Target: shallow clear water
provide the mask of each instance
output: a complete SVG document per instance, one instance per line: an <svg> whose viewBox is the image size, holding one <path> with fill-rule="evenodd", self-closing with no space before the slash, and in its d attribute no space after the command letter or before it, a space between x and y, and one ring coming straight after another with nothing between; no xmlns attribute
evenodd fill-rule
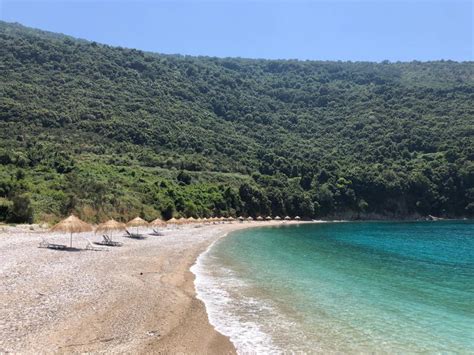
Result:
<svg viewBox="0 0 474 355"><path fill-rule="evenodd" d="M474 223L467 221L444 221L440 222L373 222L327 223L252 229L241 231L219 241L206 253L201 256L194 268L198 295L205 303L212 323L220 331L230 337L240 352L255 351L265 352L287 350L310 352L385 352L443 352L470 353L474 352Z"/></svg>

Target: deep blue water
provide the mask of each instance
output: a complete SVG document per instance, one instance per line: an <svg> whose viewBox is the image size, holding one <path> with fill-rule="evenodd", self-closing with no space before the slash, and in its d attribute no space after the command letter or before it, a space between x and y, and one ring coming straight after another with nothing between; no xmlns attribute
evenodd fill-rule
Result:
<svg viewBox="0 0 474 355"><path fill-rule="evenodd" d="M230 336L240 351L269 351L273 350L357 352L377 351L400 352L445 352L472 353L474 349L474 223L469 221L441 221L437 222L359 222L310 224L251 229L241 231L219 241L199 261L196 282L199 296L205 301L212 322L218 330Z"/></svg>

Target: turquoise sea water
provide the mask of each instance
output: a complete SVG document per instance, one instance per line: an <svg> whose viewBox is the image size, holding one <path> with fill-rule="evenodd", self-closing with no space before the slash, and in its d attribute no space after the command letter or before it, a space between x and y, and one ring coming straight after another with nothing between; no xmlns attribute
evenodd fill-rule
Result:
<svg viewBox="0 0 474 355"><path fill-rule="evenodd" d="M467 221L442 221L438 222L361 222L309 224L294 226L268 227L240 231L220 240L198 259L198 263L193 267L198 295L205 303L212 324L220 331L230 337L239 351L269 352L287 350L309 352L441 352L474 353L474 223Z"/></svg>

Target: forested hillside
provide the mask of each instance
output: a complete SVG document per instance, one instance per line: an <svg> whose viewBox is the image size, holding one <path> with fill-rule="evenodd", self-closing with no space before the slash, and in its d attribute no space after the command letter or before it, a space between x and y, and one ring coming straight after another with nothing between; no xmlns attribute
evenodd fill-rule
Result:
<svg viewBox="0 0 474 355"><path fill-rule="evenodd" d="M72 211L92 222L109 217L126 218L139 214L145 217L232 215L298 215L306 217L340 216L362 218L373 216L406 217L433 215L460 217L474 215L474 62L429 62L389 63L255 60L162 55L104 45L0 22L0 219L16 222L28 220L53 220Z"/></svg>

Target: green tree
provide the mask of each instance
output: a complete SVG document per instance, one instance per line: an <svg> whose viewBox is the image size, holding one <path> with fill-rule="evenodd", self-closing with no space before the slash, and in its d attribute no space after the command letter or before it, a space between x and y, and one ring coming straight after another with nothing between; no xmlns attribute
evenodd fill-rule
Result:
<svg viewBox="0 0 474 355"><path fill-rule="evenodd" d="M190 174L182 170L181 170L178 175L177 178L178 181L186 185L187 185L191 184L192 178Z"/></svg>
<svg viewBox="0 0 474 355"><path fill-rule="evenodd" d="M30 199L27 195L15 195L12 199L12 204L9 213L8 218L8 222L15 223L33 223L33 210Z"/></svg>

